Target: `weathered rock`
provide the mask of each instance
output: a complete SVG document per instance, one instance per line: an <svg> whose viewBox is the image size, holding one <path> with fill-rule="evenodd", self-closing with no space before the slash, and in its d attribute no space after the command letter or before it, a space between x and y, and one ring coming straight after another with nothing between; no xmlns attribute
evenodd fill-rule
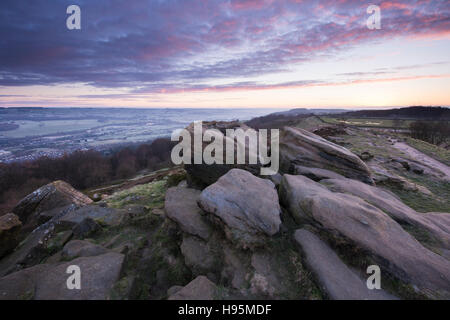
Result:
<svg viewBox="0 0 450 320"><path fill-rule="evenodd" d="M204 276L199 276L193 280L183 288L179 290L168 298L170 300L214 300L217 293L217 289L216 285Z"/></svg>
<svg viewBox="0 0 450 320"><path fill-rule="evenodd" d="M87 300L108 299L110 291L114 284L119 279L124 259L124 255L113 253L108 253L93 257L82 257L66 263L62 263L54 265L48 264L42 264L13 273L0 279L0 299L29 299L44 300L48 299L53 300ZM67 281L69 274L65 272L70 265L78 265L81 271L81 290L71 290L67 288Z"/></svg>
<svg viewBox="0 0 450 320"><path fill-rule="evenodd" d="M343 176L336 173L335 172L324 169L317 168L313 168L296 165L294 165L294 168L293 173L296 175L303 175L315 181L319 181L325 179L339 179L344 178Z"/></svg>
<svg viewBox="0 0 450 320"><path fill-rule="evenodd" d="M18 270L32 266L38 263L49 254L47 247L47 243L53 233L53 229L46 229L42 228L32 233L10 254L4 257L0 262L0 277Z"/></svg>
<svg viewBox="0 0 450 320"><path fill-rule="evenodd" d="M124 260L124 255L111 252L105 254L96 256L79 258L66 263L56 265L40 276L36 282L36 288L35 299L40 300L99 300L108 299L110 291L115 283L119 280ZM81 290L71 290L67 288L67 282L68 274L65 272L70 265L78 265L81 271Z"/></svg>
<svg viewBox="0 0 450 320"><path fill-rule="evenodd" d="M17 216L11 213L0 216L0 258L14 249L18 243L18 235L22 224Z"/></svg>
<svg viewBox="0 0 450 320"><path fill-rule="evenodd" d="M254 253L251 258L251 266L255 269L254 273L250 281L250 290L252 294L259 296L263 296L269 298L273 298L284 291L284 287L281 280L278 275L273 269L273 262L268 254L260 253Z"/></svg>
<svg viewBox="0 0 450 320"><path fill-rule="evenodd" d="M59 250L72 238L73 234L71 230L67 230L52 235L47 242L46 247L48 254L51 254L58 251Z"/></svg>
<svg viewBox="0 0 450 320"><path fill-rule="evenodd" d="M387 270L405 282L417 285L424 293L434 297L450 297L450 262L442 257L425 248L384 212L374 206L355 196L341 193L333 193L323 186L303 176L284 175L280 188L281 198L293 216L300 216L325 229L341 235L343 239L350 239L351 242L373 254Z"/></svg>
<svg viewBox="0 0 450 320"><path fill-rule="evenodd" d="M425 187L421 185L412 182L404 177L401 176L394 173L390 172L378 164L373 163L369 166L374 173L373 178L377 185L386 185L393 186L402 190L420 192L426 195L431 196L433 195L431 191Z"/></svg>
<svg viewBox="0 0 450 320"><path fill-rule="evenodd" d="M96 245L88 241L80 240L72 240L65 245L62 251L61 257L67 260L73 260L74 258L81 257L97 256L108 252L108 250L102 246Z"/></svg>
<svg viewBox="0 0 450 320"><path fill-rule="evenodd" d="M74 226L72 230L75 237L80 238L85 238L98 231L102 228L101 227L96 221L89 217L88 217L84 219L79 223Z"/></svg>
<svg viewBox="0 0 450 320"><path fill-rule="evenodd" d="M45 264L41 264L11 274L0 279L0 300L31 300L34 298L36 289L36 282L38 278L42 276L49 269L49 265Z"/></svg>
<svg viewBox="0 0 450 320"><path fill-rule="evenodd" d="M170 296L172 296L173 295L184 287L176 285L171 287L167 290L167 295Z"/></svg>
<svg viewBox="0 0 450 320"><path fill-rule="evenodd" d="M223 223L224 230L228 239L238 244L244 248L252 247L265 243L265 236L271 236L277 233L281 224L280 215L281 210L278 201L278 196L273 183L269 180L256 177L247 171L239 169L232 169L215 183L203 190L199 198L199 204L206 211L212 214L219 219L219 223Z"/></svg>
<svg viewBox="0 0 450 320"><path fill-rule="evenodd" d="M346 177L356 179L364 182L370 184L374 183L368 168L360 158L345 148L324 139L319 136L300 128L284 127L280 134L280 163L282 172L292 173L294 169L294 165L299 165L307 167L312 167L330 170L338 173Z"/></svg>
<svg viewBox="0 0 450 320"><path fill-rule="evenodd" d="M448 216L443 216L431 214L418 213L413 209L406 205L393 194L385 190L350 179L331 179L321 181L334 192L348 193L354 195L363 199L386 212L396 221L409 224L425 230L431 234L444 248L450 249L450 218L444 219Z"/></svg>
<svg viewBox="0 0 450 320"><path fill-rule="evenodd" d="M103 224L110 226L116 225L120 224L125 213L119 210L112 208L108 208L102 207L95 205L87 205L82 207L75 210L69 212L62 216L57 222L57 230L66 229L70 229L74 228L77 224L82 224L85 219L89 218L93 220L98 223Z"/></svg>
<svg viewBox="0 0 450 320"><path fill-rule="evenodd" d="M360 155L357 156L359 156L361 160L366 161L367 161L373 158L374 156L374 155L367 151L362 152Z"/></svg>
<svg viewBox="0 0 450 320"><path fill-rule="evenodd" d="M55 181L44 186L36 190L21 200L17 206L12 211L17 215L25 226L31 230L37 225L39 216L40 213L59 207L65 206L70 204L81 205L92 203L91 199L75 189L64 181Z"/></svg>
<svg viewBox="0 0 450 320"><path fill-rule="evenodd" d="M183 241L180 247L182 253L185 259L185 263L190 269L194 275L206 274L209 272L213 271L216 266L214 254L208 244L201 240L191 236L184 236Z"/></svg>
<svg viewBox="0 0 450 320"><path fill-rule="evenodd" d="M232 288L240 290L245 288L248 271L244 263L245 259L243 256L243 253L230 247L229 245L225 244L223 247L223 268L221 274L222 279L231 284Z"/></svg>
<svg viewBox="0 0 450 320"><path fill-rule="evenodd" d="M197 236L207 241L211 233L211 227L204 220L202 216L205 213L198 207L197 200L200 194L200 191L194 189L182 187L174 187L168 189L165 196L165 210L168 217L176 222L184 232Z"/></svg>
<svg viewBox="0 0 450 320"><path fill-rule="evenodd" d="M276 187L278 187L281 182L282 176L282 175L278 173L277 173L273 175L268 176L270 177L268 178L273 182Z"/></svg>
<svg viewBox="0 0 450 320"><path fill-rule="evenodd" d="M305 261L309 269L314 273L321 288L326 293L329 298L336 300L374 300L395 299L395 297L387 293L383 290L369 290L366 284L356 273L346 266L331 248L317 236L305 229L300 229L295 232L294 238L300 246L305 256Z"/></svg>
<svg viewBox="0 0 450 320"><path fill-rule="evenodd" d="M194 164L194 159L196 150L192 146L191 155L191 164L185 164L184 167L188 175L188 184L197 186L203 188L214 183L222 176L230 170L234 168L239 168L247 170L256 175L260 175L260 164L248 164L248 160L245 164L237 164L236 153L239 143L236 138L233 142L229 137L226 136L226 130L231 129L235 130L240 129L246 132L246 130L251 129L246 125L238 121L225 122L223 121L202 122L202 134L204 134L206 130L215 130L217 134L223 138L224 144L223 150L227 150L225 148L227 141L234 146L235 158L233 164ZM194 127L194 123L192 123L186 128L191 134L191 138L193 142ZM240 144L245 150L246 157L248 157L249 151L248 143L244 144L246 145ZM202 153L209 142L203 142L201 151Z"/></svg>

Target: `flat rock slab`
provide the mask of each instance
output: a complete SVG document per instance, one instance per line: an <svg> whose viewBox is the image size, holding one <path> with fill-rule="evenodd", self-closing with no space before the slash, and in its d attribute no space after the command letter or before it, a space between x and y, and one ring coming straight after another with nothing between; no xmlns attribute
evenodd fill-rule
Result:
<svg viewBox="0 0 450 320"><path fill-rule="evenodd" d="M119 280L125 256L122 254L111 252L106 254L90 257L84 257L78 258L67 263L59 264L53 267L39 278L36 284L35 300L39 300L101 300L108 299L110 291L115 283ZM81 273L81 290L69 290L66 282L69 275L65 272L70 265L75 265L79 266Z"/></svg>
<svg viewBox="0 0 450 320"><path fill-rule="evenodd" d="M184 232L197 236L207 241L211 233L211 228L203 218L204 213L198 205L197 200L201 193L199 190L183 187L174 187L168 189L165 196L165 210L168 217L177 223Z"/></svg>
<svg viewBox="0 0 450 320"><path fill-rule="evenodd" d="M306 257L306 263L308 267L315 275L323 291L325 291L329 298L336 300L384 300L397 299L383 290L372 290L368 289L366 283L354 272L342 262L342 261L330 247L318 237L306 229L300 229L295 232L294 236L297 243L301 246L302 250Z"/></svg>
<svg viewBox="0 0 450 320"><path fill-rule="evenodd" d="M409 224L425 230L431 234L445 249L450 249L450 214L418 213L413 209L406 205L398 198L393 194L383 189L365 184L355 180L347 179L329 179L320 181L330 189L336 192L347 193L354 195L363 199L386 212L396 221Z"/></svg>
<svg viewBox="0 0 450 320"><path fill-rule="evenodd" d="M259 178L247 171L240 169L231 169L215 183L203 190L199 199L199 204L205 211L210 213L217 217L223 226L228 239L238 244L244 248L251 247L265 243L265 236L271 236L277 233L281 224L280 215L281 210L279 205L277 192L274 184L270 180Z"/></svg>
<svg viewBox="0 0 450 320"><path fill-rule="evenodd" d="M369 184L374 184L369 170L365 163L356 155L351 152L347 149L310 132L299 128L285 127L280 134L280 159L281 169L283 172L292 173L295 165L325 169L338 173L346 177L359 180Z"/></svg>
<svg viewBox="0 0 450 320"><path fill-rule="evenodd" d="M293 216L301 216L329 231L341 235L343 239L349 239L355 244L371 253L380 260L389 271L404 282L414 284L425 294L431 297L440 298L450 297L450 262L443 257L425 248L396 222L384 212L360 198L352 195L340 193L333 193L322 185L303 176L284 175L280 188L282 199Z"/></svg>
<svg viewBox="0 0 450 320"><path fill-rule="evenodd" d="M217 289L216 285L204 276L199 276L193 280L183 288L179 290L168 298L168 300L214 300L217 293Z"/></svg>
<svg viewBox="0 0 450 320"><path fill-rule="evenodd" d="M110 291L114 285L119 279L124 261L124 255L117 253L110 252L105 254L92 257L82 257L66 263L52 264L42 264L13 273L0 279L0 299L24 299L47 300L101 300L108 299ZM81 290L71 289L67 289L67 280L70 274L66 273L67 269L71 265L79 266L81 273L80 281L81 285Z"/></svg>

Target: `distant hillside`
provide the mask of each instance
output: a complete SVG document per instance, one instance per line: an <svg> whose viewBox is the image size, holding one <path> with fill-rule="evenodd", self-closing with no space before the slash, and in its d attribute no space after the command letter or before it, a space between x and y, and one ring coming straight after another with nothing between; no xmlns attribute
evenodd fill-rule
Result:
<svg viewBox="0 0 450 320"><path fill-rule="evenodd" d="M390 118L413 119L443 120L446 119L450 120L450 108L442 107L433 107L415 106L410 107L400 108L393 109L383 110L363 110L346 112L341 114L337 115L337 117L357 117L380 118Z"/></svg>
<svg viewBox="0 0 450 320"><path fill-rule="evenodd" d="M281 115L288 116L305 115L309 115L313 114L314 115L331 114L335 114L347 112L350 110L346 109L317 109L299 108L295 108L287 111L277 112L270 114L271 115Z"/></svg>
<svg viewBox="0 0 450 320"><path fill-rule="evenodd" d="M280 128L289 125L293 125L300 120L314 115L339 114L348 111L344 109L314 109L301 108L297 108L286 111L277 112L264 116L253 118L245 123L251 127L256 129L265 128Z"/></svg>

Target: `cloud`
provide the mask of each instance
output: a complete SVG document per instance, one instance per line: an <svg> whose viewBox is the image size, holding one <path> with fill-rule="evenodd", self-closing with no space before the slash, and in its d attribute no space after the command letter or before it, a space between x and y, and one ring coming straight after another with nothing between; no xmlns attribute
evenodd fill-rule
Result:
<svg viewBox="0 0 450 320"><path fill-rule="evenodd" d="M203 83L216 79L242 78L285 71L294 63L304 63L321 56L333 56L344 50L364 43L403 36L412 37L428 37L445 34L450 30L450 8L446 1L409 1L381 2L383 22L381 30L371 31L365 27L366 5L352 0L328 1L270 0L229 0L225 1L189 0L128 1L84 0L77 1L82 12L82 30L70 31L65 28L65 8L74 1L50 1L38 0L30 2L10 0L2 0L0 14L0 86L19 86L82 83L103 88L128 88L133 92L153 92L187 90L203 87ZM266 87L262 84L231 85L214 86L210 90L250 87Z"/></svg>

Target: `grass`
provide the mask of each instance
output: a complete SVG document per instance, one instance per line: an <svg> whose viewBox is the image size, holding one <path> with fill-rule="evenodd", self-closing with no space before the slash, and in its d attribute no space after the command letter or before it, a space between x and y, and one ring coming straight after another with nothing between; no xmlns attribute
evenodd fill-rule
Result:
<svg viewBox="0 0 450 320"><path fill-rule="evenodd" d="M166 189L167 189L167 183L165 179L157 181L147 183L149 184L138 185L129 189L117 192L105 200L109 207L120 209L128 205L142 205L149 209L161 207L163 203Z"/></svg>
<svg viewBox="0 0 450 320"><path fill-rule="evenodd" d="M365 127L374 127L397 128L408 128L412 120L402 120L398 123L391 119L382 119L376 118L372 119L364 118L348 118L342 119L344 118L324 117L320 118L325 122L331 124L342 124L354 126Z"/></svg>

